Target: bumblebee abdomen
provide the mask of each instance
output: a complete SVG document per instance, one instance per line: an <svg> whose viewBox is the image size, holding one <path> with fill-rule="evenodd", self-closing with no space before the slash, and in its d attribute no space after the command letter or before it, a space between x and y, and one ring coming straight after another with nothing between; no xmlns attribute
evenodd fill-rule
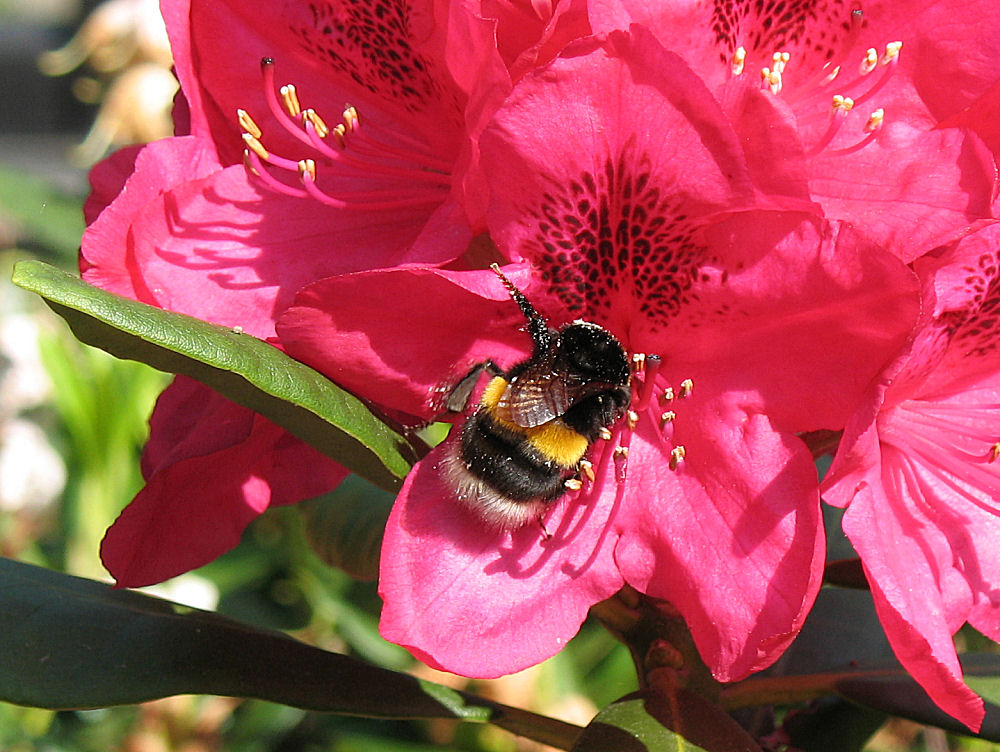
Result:
<svg viewBox="0 0 1000 752"><path fill-rule="evenodd" d="M492 417L484 405L464 426L461 439L461 458L468 471L492 488L513 501L552 500L565 491L563 485L565 473L573 466L562 465L544 456L528 439L524 432L510 429Z"/></svg>

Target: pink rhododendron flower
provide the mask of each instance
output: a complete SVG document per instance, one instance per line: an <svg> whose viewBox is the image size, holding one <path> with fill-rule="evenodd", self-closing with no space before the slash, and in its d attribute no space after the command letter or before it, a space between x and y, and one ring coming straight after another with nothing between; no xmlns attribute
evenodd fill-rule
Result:
<svg viewBox="0 0 1000 752"><path fill-rule="evenodd" d="M685 617L703 657L720 680L736 680L771 663L797 634L819 586L825 552L815 468L796 432L842 426L869 380L902 345L917 313L916 279L905 266L848 227L805 212L761 210L786 201L809 207L793 187L788 194L762 195L734 128L710 92L679 56L665 50L642 28L578 46L520 81L485 131L479 147L492 198L486 218L499 254L512 262L503 270L555 327L580 317L610 329L629 352L661 355L634 379L633 416L593 447L594 480L554 503L544 522L548 540L535 525L498 533L458 502L441 473L441 460L454 436L419 463L406 481L388 523L381 560L382 632L433 666L472 676L493 676L521 669L554 654L575 633L591 605L628 585L673 603ZM531 347L522 316L492 272L410 268L343 275L309 285L280 318L276 330L288 351L361 395L408 413L432 417L431 394L487 357L506 367L525 358ZM376 294L394 301L390 310L365 305Z"/></svg>
<svg viewBox="0 0 1000 752"><path fill-rule="evenodd" d="M463 5L426 0L387 5L380 2L331 2L310 5L173 0L163 4L184 98L178 110L188 134L116 155L95 169L81 260L85 280L146 303L240 329L262 339L274 337L274 320L304 285L333 274L409 263L440 264L460 255L474 231L452 194L461 194L466 167L475 157L470 133L508 89L511 81L496 48L493 24L466 12ZM120 584L134 586L158 581L210 560L237 542L233 531L270 504L292 502L335 486L346 471L262 419L192 383L174 384L159 403L153 422L153 438L144 463L148 484L108 534L102 548L103 560ZM282 455L274 467L313 466L315 475L279 472L284 487L272 488L277 470L260 466L262 454ZM150 535L172 541L172 546L147 546ZM153 450L167 439L177 447L171 451ZM209 484L198 464L213 468ZM542 44L528 35L523 44Z"/></svg>
<svg viewBox="0 0 1000 752"><path fill-rule="evenodd" d="M788 180L788 171L768 169L793 159L812 197L830 218L844 219L906 261L962 235L971 222L990 216L996 167L980 140L965 129L935 127L985 93L996 80L1000 62L1000 26L975 21L996 11L992 2L853 2L849 0L772 7L743 2L650 2L646 0L590 0L588 9L595 32L624 28L634 21L648 25L664 46L684 57L727 109L743 136L751 165L758 161L767 185ZM775 128L784 129L784 140L778 144L770 133L773 151L762 148L757 135Z"/></svg>
<svg viewBox="0 0 1000 752"><path fill-rule="evenodd" d="M937 704L971 728L978 729L984 714L982 701L965 684L951 637L966 621L992 639L1000 639L1000 548L1000 353L996 350L1000 299L1000 226L993 225L964 239L957 247L936 257L924 258L916 265L924 284L925 316L907 352L883 373L849 424L825 485L824 499L847 508L842 526L862 559L880 617L896 655Z"/></svg>

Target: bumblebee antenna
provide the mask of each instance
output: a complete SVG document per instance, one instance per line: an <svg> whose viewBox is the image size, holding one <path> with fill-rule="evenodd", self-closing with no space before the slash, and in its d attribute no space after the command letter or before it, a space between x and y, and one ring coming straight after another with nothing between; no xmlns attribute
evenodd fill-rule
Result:
<svg viewBox="0 0 1000 752"><path fill-rule="evenodd" d="M528 322L528 329L537 351L541 353L546 352L552 343L552 336L546 319L539 314L527 299L502 272L497 263L491 263L490 268L499 278L513 300L519 307Z"/></svg>

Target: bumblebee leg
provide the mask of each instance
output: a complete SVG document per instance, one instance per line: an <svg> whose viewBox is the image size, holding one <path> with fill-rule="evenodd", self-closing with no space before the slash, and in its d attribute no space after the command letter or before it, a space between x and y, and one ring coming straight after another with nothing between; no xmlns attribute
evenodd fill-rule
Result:
<svg viewBox="0 0 1000 752"><path fill-rule="evenodd" d="M469 401L480 375L484 370L492 376L503 376L504 372L491 359L474 365L467 374L452 387L443 405L448 412L458 413L466 411Z"/></svg>

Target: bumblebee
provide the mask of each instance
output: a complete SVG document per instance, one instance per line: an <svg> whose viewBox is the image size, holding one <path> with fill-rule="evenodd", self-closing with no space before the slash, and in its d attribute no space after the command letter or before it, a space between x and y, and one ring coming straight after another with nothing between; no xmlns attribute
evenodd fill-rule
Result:
<svg viewBox="0 0 1000 752"><path fill-rule="evenodd" d="M492 376L474 413L465 421L459 441L453 442L442 462L442 474L462 503L474 510L491 528L512 530L540 517L549 504L566 492L566 482L576 476L590 445L625 413L631 399L631 380L629 364L623 346L610 332L598 325L580 319L554 330L494 263L491 267L526 317L533 344L532 356L504 371L491 360L477 365L452 389L445 405L450 412L464 411L483 370Z"/></svg>

